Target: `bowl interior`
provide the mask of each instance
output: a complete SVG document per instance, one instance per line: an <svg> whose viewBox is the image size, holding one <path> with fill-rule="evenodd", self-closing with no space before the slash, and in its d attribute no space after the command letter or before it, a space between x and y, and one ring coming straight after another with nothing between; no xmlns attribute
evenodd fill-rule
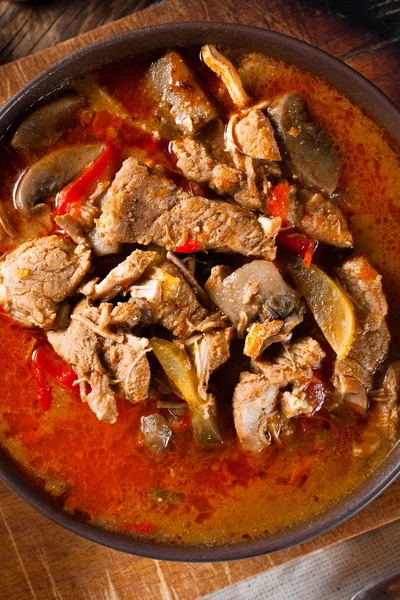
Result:
<svg viewBox="0 0 400 600"><path fill-rule="evenodd" d="M127 32L96 43L66 57L45 71L16 94L0 111L0 135L36 101L73 80L113 62L166 47L182 47L213 43L256 51L290 62L323 77L350 98L356 102L400 144L400 113L392 102L369 81L340 61L304 42L270 31L236 24L209 22L189 22L168 24ZM385 460L363 484L331 508L300 524L267 537L231 545L220 545L209 547L186 547L135 540L125 535L104 530L82 522L54 506L47 498L36 491L18 472L13 464L4 454L0 454L0 477L7 485L35 509L65 528L98 543L136 555L164 560L185 561L215 561L241 559L274 552L305 541L322 533L352 516L380 493L400 472L400 447L398 443Z"/></svg>

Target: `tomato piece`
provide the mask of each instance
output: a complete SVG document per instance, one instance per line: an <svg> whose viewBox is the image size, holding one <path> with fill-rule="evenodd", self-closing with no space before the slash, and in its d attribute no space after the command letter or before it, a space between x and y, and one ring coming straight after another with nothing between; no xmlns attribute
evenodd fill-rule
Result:
<svg viewBox="0 0 400 600"><path fill-rule="evenodd" d="M290 191L290 186L285 183L278 183L273 189L271 194L268 199L268 204L269 210L272 216L281 218L283 224L287 224L288 214L288 199Z"/></svg>
<svg viewBox="0 0 400 600"><path fill-rule="evenodd" d="M80 205L94 190L97 183L105 177L110 176L110 171L115 171L117 165L120 157L120 150L109 144L105 150L93 164L89 167L74 181L62 191L62 200L54 214L57 215L63 215L69 212L74 218L78 217Z"/></svg>
<svg viewBox="0 0 400 600"><path fill-rule="evenodd" d="M44 372L35 364L33 366L36 377L37 383L37 390L39 403L43 411L48 411L51 407L51 403L52 399L51 392L46 383L45 376Z"/></svg>
<svg viewBox="0 0 400 600"><path fill-rule="evenodd" d="M303 265L308 268L311 263L313 254L317 246L317 241L305 235L300 233L293 229L288 229L279 231L277 238L277 244L293 253L303 257Z"/></svg>
<svg viewBox="0 0 400 600"><path fill-rule="evenodd" d="M34 364L35 370L40 371L42 375L46 374L55 380L61 385L70 389L75 389L74 383L77 378L76 374L71 367L70 367L56 355L50 347L41 346L33 352L32 359Z"/></svg>
<svg viewBox="0 0 400 600"><path fill-rule="evenodd" d="M178 246L174 247L174 252L179 253L192 253L201 251L203 249L199 241L195 240L188 240L185 244Z"/></svg>

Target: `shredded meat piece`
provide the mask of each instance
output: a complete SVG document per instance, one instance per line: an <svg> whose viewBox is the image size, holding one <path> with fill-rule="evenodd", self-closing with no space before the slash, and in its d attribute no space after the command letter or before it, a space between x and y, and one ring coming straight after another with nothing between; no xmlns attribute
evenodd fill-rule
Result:
<svg viewBox="0 0 400 600"><path fill-rule="evenodd" d="M76 306L71 316L71 321L66 331L48 332L47 336L55 351L70 364L77 374L80 385L81 399L86 401L99 420L109 423L114 423L118 416L114 393L133 402L146 400L150 381L150 370L146 356L149 346L147 338L138 338L120 329L114 336L107 334L109 325L113 323L112 306L104 303L98 307L92 306L86 298ZM90 394L86 392L84 383L88 383L91 388Z"/></svg>
<svg viewBox="0 0 400 600"><path fill-rule="evenodd" d="M334 384L339 395L354 407L365 411L368 406L367 390L372 387L372 376L381 362L386 358L389 348L390 336L385 319L388 310L387 303L382 288L381 277L364 257L355 257L345 262L338 270L339 281L345 287L353 302L358 320L357 330L352 346L348 355L345 359L336 361L334 369Z"/></svg>
<svg viewBox="0 0 400 600"><path fill-rule="evenodd" d="M184 139L172 141L172 149L177 158L177 165L181 170L187 179L200 183L207 183L210 181L215 162L201 143L190 138L182 138Z"/></svg>
<svg viewBox="0 0 400 600"><path fill-rule="evenodd" d="M150 383L150 369L146 354L151 349L147 338L138 338L131 334L124 334L124 343L117 343L106 340L102 345L102 362L103 362L114 381L114 387L116 394L129 400L130 402L135 403L145 400L148 395L148 390Z"/></svg>
<svg viewBox="0 0 400 600"><path fill-rule="evenodd" d="M129 328L132 328L139 323L141 314L138 308L131 303L127 302L119 302L113 309L111 313L110 324L112 325L125 326Z"/></svg>
<svg viewBox="0 0 400 600"><path fill-rule="evenodd" d="M291 343L283 344L277 355L273 361L258 359L252 361L252 367L255 373L262 373L270 382L281 386L285 386L290 383L295 383L306 380L311 378L313 369L319 369L325 354L317 341L310 337L305 337Z"/></svg>
<svg viewBox="0 0 400 600"><path fill-rule="evenodd" d="M0 301L13 318L28 326L37 326L47 329L51 328L55 321L59 307L62 301L71 296L91 266L90 257L90 251L82 245L76 246L69 240L54 235L29 241L21 245L7 256L0 269L0 273L2 280L0 287Z"/></svg>
<svg viewBox="0 0 400 600"><path fill-rule="evenodd" d="M258 109L252 109L242 118L235 123L234 132L237 146L243 154L256 159L261 159L269 161L280 161L281 157L278 146L275 139L272 126L268 118Z"/></svg>
<svg viewBox="0 0 400 600"><path fill-rule="evenodd" d="M106 301L111 299L118 295L122 290L126 289L142 276L143 272L153 263L157 253L149 251L135 250L123 261L110 271L105 278L94 286L94 291L89 295L92 300L101 300Z"/></svg>
<svg viewBox="0 0 400 600"><path fill-rule="evenodd" d="M211 314L199 301L195 293L182 274L181 270L169 260L164 260L148 274L151 281L157 281L161 287L161 300L157 297L140 297L136 294L132 294L136 286L132 286L131 297L129 302L138 308L141 314L141 320L145 323L158 323L171 331L175 336L185 338L191 335L196 331L200 331L210 323L212 327L224 327L225 321L221 314L217 313Z"/></svg>
<svg viewBox="0 0 400 600"><path fill-rule="evenodd" d="M245 342L243 353L247 356L255 358L261 354L267 347L274 343L279 342L288 341L292 334L288 332L283 331L285 323L281 320L274 320L261 323L253 323L250 327Z"/></svg>
<svg viewBox="0 0 400 600"><path fill-rule="evenodd" d="M201 54L203 60L208 67L220 77L226 86L230 96L237 107L242 108L246 106L251 102L243 87L240 77L232 63L216 49L214 45L209 44L202 47Z"/></svg>
<svg viewBox="0 0 400 600"><path fill-rule="evenodd" d="M150 229L147 239L172 250L177 246L183 245L191 236L200 241L205 249L211 249L224 253L236 252L248 256L257 256L271 261L275 259L276 253L275 238L279 230L273 231L271 236L265 233L262 226L251 212L231 204L194 197L190 197L178 204L170 211L159 218Z"/></svg>
<svg viewBox="0 0 400 600"><path fill-rule="evenodd" d="M323 197L321 194L309 192L302 190L300 196L304 204L305 213L297 227L299 230L303 231L312 238L332 245L345 248L353 246L353 237L349 230L345 219L339 207L333 202Z"/></svg>
<svg viewBox="0 0 400 600"><path fill-rule="evenodd" d="M379 429L383 432L386 437L391 440L395 440L399 425L400 411L400 362L398 361L391 364L387 370L380 388L371 393L372 398L374 402L373 410L375 419Z"/></svg>
<svg viewBox="0 0 400 600"><path fill-rule="evenodd" d="M282 412L287 419L289 419L300 416L300 415L311 416L315 409L315 403L310 400L305 390L303 384L298 384L293 386L292 390L283 392L280 396L280 404Z"/></svg>
<svg viewBox="0 0 400 600"><path fill-rule="evenodd" d="M227 361L230 355L230 342L234 334L234 328L231 327L197 335L193 338L189 338L185 343L195 368L198 381L198 391L201 397L205 398L205 394L207 394L207 389L210 375Z"/></svg>
<svg viewBox="0 0 400 600"><path fill-rule="evenodd" d="M84 233L81 227L77 221L68 213L63 215L57 216L54 219L56 223L72 240L76 244L87 245L87 241L85 237Z"/></svg>
<svg viewBox="0 0 400 600"><path fill-rule="evenodd" d="M222 195L232 194L239 190L244 175L237 169L228 165L216 162L207 151L203 144L196 140L189 138L173 141L172 149L177 158L177 165L181 170L186 178L197 183L207 183L213 190Z"/></svg>
<svg viewBox="0 0 400 600"><path fill-rule="evenodd" d="M278 386L270 383L265 377L247 372L241 372L239 383L235 387L233 397L233 412L235 428L242 446L247 452L254 453L259 452L271 442L271 437L279 433L279 417L277 409L277 402L279 390Z"/></svg>
<svg viewBox="0 0 400 600"><path fill-rule="evenodd" d="M95 332L76 319L72 319L68 328L64 331L48 332L47 337L54 349L76 372L79 380L90 384L91 390L87 395L84 385L80 386L82 400L87 401L91 409L96 415L99 420L109 423L114 423L118 415L114 394L111 389L108 375L99 358L101 347L99 339ZM73 314L80 315L87 307L87 301L83 300L76 307Z"/></svg>
<svg viewBox="0 0 400 600"><path fill-rule="evenodd" d="M152 241L172 251L177 246L185 244L188 239L198 239L205 249L212 249L222 252L236 252L246 255L255 255L271 260L275 259L276 250L275 243L276 229L271 236L265 232L253 213L230 203L209 200L199 197L194 197L175 186L167 179L151 173L145 165L141 164L133 157L125 161L109 190L102 215L98 221L99 229L109 243L120 242L148 244Z"/></svg>

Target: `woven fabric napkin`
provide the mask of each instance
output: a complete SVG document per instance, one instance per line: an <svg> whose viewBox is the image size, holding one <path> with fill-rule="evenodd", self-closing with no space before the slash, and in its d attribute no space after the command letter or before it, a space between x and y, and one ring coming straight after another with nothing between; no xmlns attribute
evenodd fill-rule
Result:
<svg viewBox="0 0 400 600"><path fill-rule="evenodd" d="M204 597L204 600L350 600L354 594L371 582L381 580L400 572L400 520L394 523L357 537L325 550L321 550L312 556L297 560Z"/></svg>

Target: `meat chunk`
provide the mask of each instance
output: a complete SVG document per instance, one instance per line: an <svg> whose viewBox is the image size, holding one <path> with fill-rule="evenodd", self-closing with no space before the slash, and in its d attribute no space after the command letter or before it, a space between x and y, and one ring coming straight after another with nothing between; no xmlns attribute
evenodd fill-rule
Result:
<svg viewBox="0 0 400 600"><path fill-rule="evenodd" d="M126 289L142 276L143 272L153 263L157 253L149 251L135 250L123 261L108 273L105 278L94 286L94 290L90 295L91 300L98 300L107 301L118 295L122 290Z"/></svg>
<svg viewBox="0 0 400 600"><path fill-rule="evenodd" d="M198 390L200 397L205 398L207 391L210 375L225 363L228 359L230 355L230 342L233 337L234 332L233 328L229 327L194 336L194 338L187 340L186 345L195 368L198 384Z"/></svg>
<svg viewBox="0 0 400 600"><path fill-rule="evenodd" d="M179 54L174 51L169 51L152 64L146 79L146 85L149 93L158 106L156 113L161 120L170 124L186 135L193 135L208 122L217 117L217 112L196 81L194 76Z"/></svg>
<svg viewBox="0 0 400 600"><path fill-rule="evenodd" d="M326 134L313 122L308 117L301 97L296 93L288 93L277 98L271 105L268 110L269 115L275 126L281 142L285 150L284 159L288 164L293 174L304 186L323 193L332 194L337 187L339 175L339 162L333 144Z"/></svg>
<svg viewBox="0 0 400 600"><path fill-rule="evenodd" d="M270 262L256 260L244 265L232 273L226 267L220 266L214 267L205 286L210 298L218 307L229 318L241 337L248 331L245 347L245 353L250 356L258 356L267 346L275 341L287 339L293 327L302 320L304 310L297 293L288 286L281 276L277 268Z"/></svg>
<svg viewBox="0 0 400 600"><path fill-rule="evenodd" d="M200 183L207 183L210 181L215 162L201 143L190 138L184 138L180 140L175 140L172 144L172 149L177 158L177 165L187 179Z"/></svg>
<svg viewBox="0 0 400 600"><path fill-rule="evenodd" d="M182 138L184 139L174 141L172 145L172 149L177 158L177 165L181 170L186 178L197 183L207 183L213 190L222 195L227 194L232 194L239 190L243 176L241 172L237 169L228 165L216 162L207 151L204 145L198 141L190 138Z"/></svg>
<svg viewBox="0 0 400 600"><path fill-rule="evenodd" d="M158 173L152 173L147 166L141 163L135 158L125 160L120 170L117 174L108 192L103 208L103 212L98 222L99 230L108 243L134 243L146 237L146 233L151 226L163 213L167 212L182 199L188 197L185 192L173 184L170 180Z"/></svg>
<svg viewBox="0 0 400 600"><path fill-rule="evenodd" d="M395 440L399 424L400 410L400 362L396 361L389 366L383 379L382 386L371 394L374 402L374 407L375 419L378 427L385 435L388 439Z"/></svg>
<svg viewBox="0 0 400 600"><path fill-rule="evenodd" d="M248 256L256 256L271 261L275 259L276 253L275 239L280 227L281 221L269 219L278 226L269 234L265 233L263 226L254 214L243 208L224 202L211 201L204 198L189 196L168 212L163 214L154 224L146 237L147 243L152 241L170 250L186 243L188 239L195 239L199 241L204 249L210 249L225 253L235 252Z"/></svg>
<svg viewBox="0 0 400 600"><path fill-rule="evenodd" d="M262 374L267 378L269 382L277 385L283 387L291 383L295 384L310 379L314 369L319 369L325 354L318 342L310 337L305 337L291 343L283 344L276 357L272 360L261 360L263 359L252 360L252 368L254 372Z"/></svg>
<svg viewBox="0 0 400 600"><path fill-rule="evenodd" d="M348 355L345 359L336 361L334 372L334 385L341 397L354 406L364 410L368 407L367 391L372 385L372 376L381 362L386 358L389 348L390 336L385 319L388 310L387 303L382 288L381 277L364 257L355 257L345 262L338 270L339 281L349 294L353 302L358 320L357 330L352 346Z"/></svg>
<svg viewBox="0 0 400 600"><path fill-rule="evenodd" d="M70 364L77 374L80 384L81 399L87 402L99 420L109 423L114 423L118 415L114 393L133 402L138 402L146 399L150 380L150 369L145 355L149 348L148 339L138 338L119 329L115 334L106 328L111 322L111 310L106 310L108 305L101 305L100 309L93 306L85 299L76 306L71 316L71 321L66 331L48 332L48 338L55 351ZM86 392L85 383L89 384L91 388L90 394ZM108 322L104 322L104 313L109 315Z"/></svg>
<svg viewBox="0 0 400 600"><path fill-rule="evenodd" d="M29 241L23 244L7 256L1 267L0 301L13 318L28 326L38 326L49 330L54 324L59 307L62 301L71 296L91 266L90 257L90 251L82 245L76 246L69 240L54 235Z"/></svg>
<svg viewBox="0 0 400 600"><path fill-rule="evenodd" d="M47 337L56 352L76 371L78 379L83 382L80 386L81 397L83 401L87 401L91 409L96 415L99 420L108 423L114 423L118 415L114 394L111 389L108 375L99 358L101 347L99 339L95 332L77 319L72 319L69 327L64 331L48 332ZM84 314L87 306L86 300L82 300L77 306L74 311L75 316ZM87 395L84 383L90 384L91 390Z"/></svg>
<svg viewBox="0 0 400 600"><path fill-rule="evenodd" d="M147 338L139 338L131 334L125 333L123 343L112 341L106 339L102 344L102 361L111 377L115 382L113 387L117 395L127 399L132 403L136 403L145 400L148 396L148 390L150 382L150 369L146 354L150 348Z"/></svg>
<svg viewBox="0 0 400 600"><path fill-rule="evenodd" d="M311 401L305 389L304 384L298 384L293 386L292 391L284 391L280 396L280 404L283 415L288 419L300 416L300 415L311 416L316 409L315 402Z"/></svg>
<svg viewBox="0 0 400 600"><path fill-rule="evenodd" d="M302 190L299 196L303 202L305 213L296 228L304 232L312 238L325 243L344 248L353 246L353 238L348 228L347 223L339 207L333 202L325 198L320 194Z"/></svg>
<svg viewBox="0 0 400 600"><path fill-rule="evenodd" d="M291 334L285 331L285 324L283 320L275 320L271 321L266 321L262 323L253 323L250 327L245 342L243 353L247 356L255 358L261 354L269 346L274 343L286 341L290 338Z"/></svg>
<svg viewBox="0 0 400 600"><path fill-rule="evenodd" d="M269 161L280 161L281 157L278 146L276 142L273 129L268 117L266 117L260 109L253 109L237 122L234 128L234 133L238 149L244 154L253 158Z"/></svg>
<svg viewBox="0 0 400 600"><path fill-rule="evenodd" d="M171 331L175 336L185 338L207 327L208 321L212 326L221 327L224 323L220 315L210 315L207 309L201 305L194 291L182 275L180 270L170 260L165 260L151 270L148 279L131 288L131 298L129 302L134 304L141 312L141 318L144 323L158 323ZM149 289L150 282L156 282L159 292L154 294L152 290L149 295L143 289L136 293L137 288L145 286Z"/></svg>
<svg viewBox="0 0 400 600"><path fill-rule="evenodd" d="M248 453L255 453L259 452L271 442L271 433L275 435L278 417L277 414L277 402L279 390L278 386L269 382L265 377L247 372L241 372L239 383L235 387L233 398L233 413L235 428L242 446Z"/></svg>
<svg viewBox="0 0 400 600"><path fill-rule="evenodd" d="M226 202L211 201L201 197L194 197L178 188L169 180L162 176L150 173L148 168L135 159L131 158L125 161L109 190L102 214L98 223L100 230L109 243L120 242L148 244L154 242L170 250L187 242L188 239L197 239L205 249L214 249L221 252L238 252L245 255L256 255L273 261L276 251L275 240L279 227L272 228L268 235L255 215L249 211Z"/></svg>

